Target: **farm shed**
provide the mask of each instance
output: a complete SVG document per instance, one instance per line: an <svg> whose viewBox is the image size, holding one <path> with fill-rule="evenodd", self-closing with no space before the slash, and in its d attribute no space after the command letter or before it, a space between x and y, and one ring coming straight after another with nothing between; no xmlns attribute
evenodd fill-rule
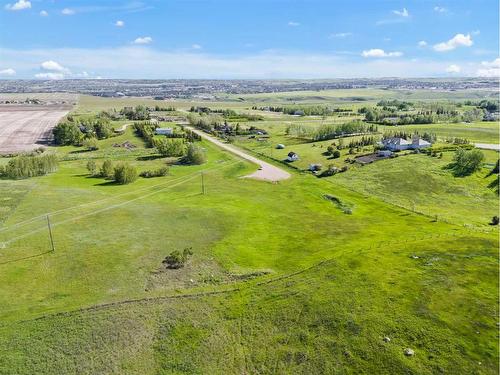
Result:
<svg viewBox="0 0 500 375"><path fill-rule="evenodd" d="M159 128L155 129L155 134L160 135L172 135L173 133L173 129L171 128Z"/></svg>
<svg viewBox="0 0 500 375"><path fill-rule="evenodd" d="M287 156L287 161L292 162L298 160L299 158L298 154L297 154L294 152L289 152Z"/></svg>

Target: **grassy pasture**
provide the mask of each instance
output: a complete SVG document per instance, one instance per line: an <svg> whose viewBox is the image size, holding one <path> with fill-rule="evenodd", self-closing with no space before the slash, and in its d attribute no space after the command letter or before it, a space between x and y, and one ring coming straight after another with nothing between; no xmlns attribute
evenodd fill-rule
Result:
<svg viewBox="0 0 500 375"><path fill-rule="evenodd" d="M307 373L498 374L498 229L486 225L498 205L498 197L488 189L487 169L466 178L455 178L443 168L452 156L446 152L441 160L417 154L379 162L322 180L292 170L292 179L275 184L238 178L251 172L255 167L203 141L209 161L203 166L182 166L157 156L128 128L124 134L99 142L100 150L87 152L73 146L55 148L62 160L57 174L21 181L0 180L0 255L0 374L97 374ZM99 164L105 159L126 160L142 171L170 163L169 176L142 180L122 187L87 175L85 164L91 158ZM298 148L305 159L322 157L320 143L315 147L285 138L286 122L310 120L273 114L255 124L270 131L272 144L282 142ZM194 254L183 270L165 270L160 263L169 252L192 246ZM122 100L83 97L78 111L84 112L123 106ZM51 253L44 214L51 212L56 251ZM353 209L350 216L323 196L332 195ZM258 141L236 141L253 150L272 150ZM138 146L132 151L112 146L127 140ZM207 194L201 195L200 174L203 170ZM494 163L499 153L486 152L488 164ZM415 349L415 357L404 357L404 348ZM184 102L172 106L188 109L192 103ZM226 101L208 105L228 108ZM150 103L135 98L132 105Z"/></svg>
<svg viewBox="0 0 500 375"><path fill-rule="evenodd" d="M421 133L426 132L434 133L441 139L445 139L449 137L454 137L465 138L475 143L487 143L498 144L500 136L499 132L500 128L498 122L476 122L468 124L462 123L456 124L452 123L448 124L412 125L408 125L395 127L387 126L380 126L378 131L402 131L413 132L417 131Z"/></svg>

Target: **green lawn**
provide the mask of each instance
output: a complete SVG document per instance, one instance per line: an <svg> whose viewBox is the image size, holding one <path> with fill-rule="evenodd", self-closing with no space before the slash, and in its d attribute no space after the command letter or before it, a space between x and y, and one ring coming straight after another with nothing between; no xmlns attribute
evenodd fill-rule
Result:
<svg viewBox="0 0 500 375"><path fill-rule="evenodd" d="M159 157L128 129L123 135L99 142L100 150L89 152L71 146L56 148L62 160L56 174L20 181L0 180L0 352L0 374L212 374L225 373L296 374L357 373L420 374L498 374L498 228L487 225L498 206L498 196L488 189L487 168L467 178L455 178L444 168L453 154L445 153L442 160L418 154L377 162L323 180L291 170L292 178L276 184L240 178L257 168L203 141L209 161L203 166L184 166ZM88 175L85 166L90 158L99 164L105 159L125 160L144 170L170 164L169 176L139 180L123 187ZM192 247L194 254L184 269L167 271L161 262L170 251ZM260 121L271 130L271 137L282 137L284 119ZM56 251L51 253L46 217L50 213ZM328 193L353 210L349 215L325 197ZM321 147L308 144L295 144L316 158ZM138 147L132 151L112 146L128 140ZM486 152L489 169L499 154ZM93 99L92 110L110 103ZM415 349L415 357L404 357L404 348ZM206 194L201 194L201 171L204 175Z"/></svg>
<svg viewBox="0 0 500 375"><path fill-rule="evenodd" d="M485 168L480 172L468 177L453 177L452 172L445 167L451 162L453 153L448 152L443 154L443 159L434 158L424 155L408 155L380 161L334 176L335 182L363 194L378 197L388 203L397 205L432 217L437 215L438 220L446 220L456 224L484 226L488 224L492 217L498 213L498 195L487 186L494 180L493 176L487 177L490 168ZM490 163L494 161L494 157L498 158L498 154L494 152L489 152Z"/></svg>
<svg viewBox="0 0 500 375"><path fill-rule="evenodd" d="M428 132L436 134L438 138L445 139L449 137L454 137L465 138L474 143L486 143L499 144L499 134L500 128L498 122L477 122L469 124L465 123L460 123L420 125L410 125L394 127L386 126L380 126L380 131L404 131L413 132L417 131L421 133Z"/></svg>

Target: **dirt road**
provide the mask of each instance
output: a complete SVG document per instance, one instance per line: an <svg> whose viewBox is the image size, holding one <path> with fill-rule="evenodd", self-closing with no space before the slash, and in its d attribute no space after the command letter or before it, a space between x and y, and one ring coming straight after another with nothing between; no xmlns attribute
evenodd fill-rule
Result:
<svg viewBox="0 0 500 375"><path fill-rule="evenodd" d="M252 178L274 182L287 179L291 177L291 174L282 169L248 154L234 146L225 143L215 138L200 130L187 126L185 127L199 135L203 138L232 153L242 158L258 165L259 165L259 170L251 174L243 177L248 178Z"/></svg>
<svg viewBox="0 0 500 375"><path fill-rule="evenodd" d="M500 144L492 144L478 143L474 143L475 147L482 149L493 150L500 151Z"/></svg>

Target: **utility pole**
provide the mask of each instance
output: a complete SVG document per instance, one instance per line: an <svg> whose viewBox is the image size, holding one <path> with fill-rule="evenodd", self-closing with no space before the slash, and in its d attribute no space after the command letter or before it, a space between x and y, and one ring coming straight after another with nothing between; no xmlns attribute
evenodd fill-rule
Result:
<svg viewBox="0 0 500 375"><path fill-rule="evenodd" d="M201 182L202 194L205 195L205 190L204 179L204 175L202 171L201 173Z"/></svg>
<svg viewBox="0 0 500 375"><path fill-rule="evenodd" d="M55 250L53 238L51 227L49 215L46 216L48 228L50 240L51 242L52 251L55 252Z"/></svg>

